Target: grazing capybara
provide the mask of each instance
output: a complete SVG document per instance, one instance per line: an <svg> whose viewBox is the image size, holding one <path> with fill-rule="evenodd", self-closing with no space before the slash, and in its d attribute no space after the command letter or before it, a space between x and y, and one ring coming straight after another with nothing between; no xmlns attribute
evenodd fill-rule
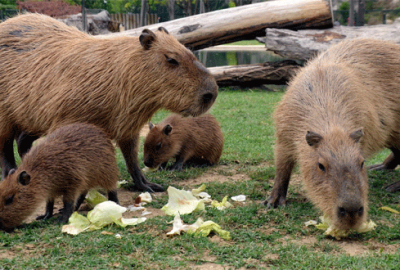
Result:
<svg viewBox="0 0 400 270"><path fill-rule="evenodd" d="M77 210L85 198L87 192L92 188L100 187L108 191L108 199L118 203L116 187L119 176L119 172L116 161L114 145L104 132L94 125L78 123L64 126L58 129L49 135L41 142L26 153L19 168L10 170L10 174L0 183L0 229L9 231L16 226L20 225L46 200L46 214L37 218L46 219L51 217L53 213L54 199L59 196L63 196L64 207L59 222L67 222L73 210Z"/></svg>
<svg viewBox="0 0 400 270"><path fill-rule="evenodd" d="M208 114L198 117L190 117L184 118L179 115L173 114L166 118L158 125L149 124L150 131L146 137L144 147L144 162L147 167L156 168L161 165L163 169L171 158L177 158L171 170L182 170L183 165L188 162L194 165L214 165L218 163L223 150L224 138L218 122L212 115Z"/></svg>
<svg viewBox="0 0 400 270"><path fill-rule="evenodd" d="M187 49L163 28L155 32L145 29L139 37L91 36L45 15L35 14L28 14L11 18L0 24L0 153L3 179L16 165L12 149L14 137L22 132L27 133L28 142L61 126L76 122L91 123L102 128L119 146L125 159L128 170L135 182L135 188L152 192L164 190L161 186L147 181L138 166L138 142L140 129L151 117L157 111L162 108L187 116L197 116L207 111L213 104L218 94L218 87L213 77L208 71L195 57L191 51Z"/></svg>
<svg viewBox="0 0 400 270"><path fill-rule="evenodd" d="M350 41L344 41L331 47L302 68L290 83L286 93L275 112L276 138L275 155L276 177L270 197L264 202L271 207L285 205L288 186L293 167L298 162L303 177L306 190L311 201L327 215L338 229L357 229L366 220L368 205L367 195L368 191L367 175L364 160L385 147L391 148L397 160L400 147L400 68L400 46L386 41L366 39L358 39Z"/></svg>

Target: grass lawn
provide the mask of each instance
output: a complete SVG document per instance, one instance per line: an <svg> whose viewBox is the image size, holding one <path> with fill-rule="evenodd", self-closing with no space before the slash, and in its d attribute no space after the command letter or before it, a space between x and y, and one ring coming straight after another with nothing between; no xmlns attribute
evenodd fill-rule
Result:
<svg viewBox="0 0 400 270"><path fill-rule="evenodd" d="M347 238L339 241L323 235L321 231L313 227L305 227L304 222L317 218L321 214L307 199L297 170L289 187L288 204L283 208L269 210L260 205L272 188L275 171L273 161L274 130L271 115L284 92L270 92L257 90L237 91L222 89L211 112L219 121L225 137L224 151L219 166L204 168L187 168L180 172L165 171L148 173L147 178L166 187L172 186L189 190L206 182L208 193L215 199L221 201L224 196L247 195L246 203L235 203L233 208L221 211L206 207L206 211L181 216L185 223L194 223L198 217L216 222L231 234L231 240L223 240L217 234L199 238L186 234L170 237L165 234L172 229L172 224L167 224L173 217L157 214L137 226L122 228L110 225L102 230L121 234L122 238L118 239L113 235L104 235L99 231L88 232L73 236L61 234L61 225L54 220L30 223L12 233L0 232L0 269L280 269L398 269L400 260L400 216L378 209L382 206L388 206L399 210L399 194L386 193L382 187L400 178L400 172L370 172L369 217L379 225L375 231L361 234L352 234ZM153 202L149 204L149 211L157 212L168 200L167 192L156 194ZM129 179L121 153L116 151L122 179ZM389 152L385 150L367 163L372 164L382 161ZM128 186L118 194L127 194L131 205L137 193L127 191ZM166 116L168 112L159 112L152 120L156 123ZM141 147L139 157L143 168ZM126 207L128 203L122 200L121 204Z"/></svg>

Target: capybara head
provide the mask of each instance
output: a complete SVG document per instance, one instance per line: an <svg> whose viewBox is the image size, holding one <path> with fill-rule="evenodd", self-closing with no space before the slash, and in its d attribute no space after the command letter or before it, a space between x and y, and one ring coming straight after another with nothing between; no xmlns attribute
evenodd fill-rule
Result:
<svg viewBox="0 0 400 270"><path fill-rule="evenodd" d="M308 151L303 151L302 167L305 185L307 186L308 194L311 200L331 219L333 224L339 229L354 229L359 227L366 219L368 207L367 199L368 187L367 175L364 163L364 159L359 145L363 135L363 129L358 129L349 134L338 128L334 128L323 136L312 131L308 131L305 137L307 143Z"/></svg>
<svg viewBox="0 0 400 270"><path fill-rule="evenodd" d="M11 231L17 226L21 225L26 218L30 215L36 206L35 193L29 191L30 175L25 171L18 172L13 169L9 171L9 175L0 183L0 230Z"/></svg>
<svg viewBox="0 0 400 270"><path fill-rule="evenodd" d="M144 58L148 67L153 67L155 77L151 78L152 74L143 75L144 78L148 78L146 84L155 84L160 86L160 92L164 89L173 89L173 95L163 95L161 102L165 108L173 112L187 116L197 116L207 111L213 104L218 94L218 87L214 78L211 74L196 58L192 52L185 47L164 28L160 27L156 32L146 29L144 29L139 39L144 51Z"/></svg>
<svg viewBox="0 0 400 270"><path fill-rule="evenodd" d="M181 147L180 140L172 138L173 134L173 128L169 123L163 126L159 125L153 125L151 122L149 125L150 130L145 140L144 149L144 164L148 167L153 168L157 168L161 164L168 161L171 158L179 151Z"/></svg>

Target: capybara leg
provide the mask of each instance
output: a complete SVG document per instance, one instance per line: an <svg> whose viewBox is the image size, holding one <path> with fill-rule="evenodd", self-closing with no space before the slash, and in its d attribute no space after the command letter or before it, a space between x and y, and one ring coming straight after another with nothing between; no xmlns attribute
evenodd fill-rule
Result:
<svg viewBox="0 0 400 270"><path fill-rule="evenodd" d="M295 164L294 159L284 154L288 151L285 149L280 149L284 151L278 151L278 145L275 154L276 173L275 177L274 184L270 197L263 203L269 208L275 208L279 206L286 206L286 199L288 187L290 179L291 173Z"/></svg>
<svg viewBox="0 0 400 270"><path fill-rule="evenodd" d="M8 174L11 169L13 169L17 168L15 161L13 146L14 136L12 136L8 138L3 138L3 140L0 140L0 152L2 171L2 179L4 179Z"/></svg>
<svg viewBox="0 0 400 270"><path fill-rule="evenodd" d="M159 171L165 170L167 166L168 161L163 163L159 166Z"/></svg>
<svg viewBox="0 0 400 270"><path fill-rule="evenodd" d="M79 208L85 199L87 194L87 192L83 192L79 197L77 201L75 206L74 211L78 211L79 209Z"/></svg>
<svg viewBox="0 0 400 270"><path fill-rule="evenodd" d="M398 181L396 182L391 184L385 187L385 190L388 192L395 192L400 191L400 181Z"/></svg>
<svg viewBox="0 0 400 270"><path fill-rule="evenodd" d="M37 217L36 220L45 220L51 218L53 216L54 200L49 200L48 202L47 200L46 206L46 210L45 214Z"/></svg>
<svg viewBox="0 0 400 270"><path fill-rule="evenodd" d="M18 151L19 154L21 158L30 150L33 143L33 142L39 138L38 136L31 136L27 134L24 132L22 132L18 137L17 141Z"/></svg>
<svg viewBox="0 0 400 270"><path fill-rule="evenodd" d="M171 170L173 170L182 171L184 162L184 159L178 156L177 158L176 156L176 161L174 165L172 166Z"/></svg>
<svg viewBox="0 0 400 270"><path fill-rule="evenodd" d="M400 152L398 149L394 148L390 148L390 150L393 152L382 162L384 163L372 165L367 167L369 171L370 170L394 170L400 163Z"/></svg>
<svg viewBox="0 0 400 270"><path fill-rule="evenodd" d="M59 218L59 222L62 223L67 223L68 221L70 216L72 215L74 207L74 201L72 200L73 201L67 200L63 200L64 206L61 217Z"/></svg>
<svg viewBox="0 0 400 270"><path fill-rule="evenodd" d="M115 203L119 204L119 201L117 195L117 190L111 190L113 191L109 191L108 194L108 198L110 201L114 201Z"/></svg>
<svg viewBox="0 0 400 270"><path fill-rule="evenodd" d="M155 192L161 192L165 190L159 185L154 183L148 182L142 173L141 169L139 168L138 161L138 148L139 136L137 135L132 140L120 141L118 143L125 160L128 171L133 179L135 184L135 189L142 191Z"/></svg>

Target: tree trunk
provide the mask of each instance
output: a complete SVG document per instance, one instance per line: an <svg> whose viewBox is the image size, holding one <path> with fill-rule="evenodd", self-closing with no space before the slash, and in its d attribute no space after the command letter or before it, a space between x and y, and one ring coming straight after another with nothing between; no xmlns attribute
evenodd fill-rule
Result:
<svg viewBox="0 0 400 270"><path fill-rule="evenodd" d="M140 24L143 28L146 24L146 13L147 7L146 9L147 1L145 0L141 0L141 5L140 20Z"/></svg>
<svg viewBox="0 0 400 270"><path fill-rule="evenodd" d="M278 62L258 64L244 65L232 66L212 67L208 69L214 77L220 87L225 86L234 86L255 87L264 84L276 84L278 85L287 84L288 80L295 74L295 72L301 65L291 60L283 60L285 61Z"/></svg>
<svg viewBox="0 0 400 270"><path fill-rule="evenodd" d="M369 38L392 41L400 45L400 22L388 25L376 25L359 27L339 26L326 30L305 30L295 31L284 29L266 29L266 38L256 38L261 42L265 43L266 49L271 51L287 59L307 60L313 57L319 52L328 49L331 45L339 42L344 39Z"/></svg>
<svg viewBox="0 0 400 270"><path fill-rule="evenodd" d="M220 44L228 43L239 40L249 39L253 39L259 36L265 36L265 28L280 28L299 29L316 28L321 29L331 27L333 24L330 0L282 0L280 1L270 1L238 7L225 9L197 15L162 23L146 26L151 30L156 31L160 25L164 27L182 43L191 49L196 50ZM139 36L144 28L142 27L112 35L122 35Z"/></svg>
<svg viewBox="0 0 400 270"><path fill-rule="evenodd" d="M175 12L175 0L168 0L168 7L167 5L170 20L174 20L175 18L174 14Z"/></svg>

